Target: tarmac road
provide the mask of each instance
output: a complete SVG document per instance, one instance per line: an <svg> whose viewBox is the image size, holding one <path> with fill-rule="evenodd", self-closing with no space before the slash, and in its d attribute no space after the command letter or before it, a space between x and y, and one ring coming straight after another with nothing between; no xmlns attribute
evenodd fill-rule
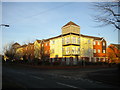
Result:
<svg viewBox="0 0 120 90"><path fill-rule="evenodd" d="M117 87L113 86L101 83L102 82L97 82L87 79L86 79L79 75L79 79L78 77L74 78L73 79L72 75L74 73L77 74L78 70L79 71L79 69L77 70L65 70L67 69L60 70L56 70L42 69L30 67L21 66L13 65L12 66L8 65L3 65L2 72L2 89L4 90L6 88L29 88L27 89L32 88L71 88L83 90L86 90L100 88L107 88L105 89L111 88L115 88ZM67 73L68 71L68 75L64 75L66 74L63 75L63 73L65 73L67 74L66 71ZM84 73L84 70L83 70L81 74ZM69 76L69 72L71 72L72 74L71 73ZM81 73L78 73L78 75L79 74ZM86 73L86 70L85 71Z"/></svg>

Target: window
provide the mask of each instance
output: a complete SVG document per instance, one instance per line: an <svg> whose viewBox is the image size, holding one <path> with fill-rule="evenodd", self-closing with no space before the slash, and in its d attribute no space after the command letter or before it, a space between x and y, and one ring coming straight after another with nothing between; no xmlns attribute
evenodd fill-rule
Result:
<svg viewBox="0 0 120 90"><path fill-rule="evenodd" d="M95 48L93 52L96 53L96 49Z"/></svg>
<svg viewBox="0 0 120 90"><path fill-rule="evenodd" d="M64 44L65 43L65 39L63 37L62 39L62 43Z"/></svg>
<svg viewBox="0 0 120 90"><path fill-rule="evenodd" d="M88 50L89 54L91 51L90 47Z"/></svg>
<svg viewBox="0 0 120 90"><path fill-rule="evenodd" d="M71 53L70 52L70 47L67 47L67 54Z"/></svg>
<svg viewBox="0 0 120 90"><path fill-rule="evenodd" d="M62 52L64 52L64 48L62 48Z"/></svg>
<svg viewBox="0 0 120 90"><path fill-rule="evenodd" d="M105 53L105 50L103 50L103 53Z"/></svg>
<svg viewBox="0 0 120 90"><path fill-rule="evenodd" d="M73 47L72 49L72 53L75 53L76 49L76 47Z"/></svg>
<svg viewBox="0 0 120 90"><path fill-rule="evenodd" d="M80 48L78 48L78 53L80 53Z"/></svg>
<svg viewBox="0 0 120 90"><path fill-rule="evenodd" d="M52 44L55 44L55 41L53 39Z"/></svg>
<svg viewBox="0 0 120 90"><path fill-rule="evenodd" d="M76 43L76 37L73 37L72 40L73 43Z"/></svg>
<svg viewBox="0 0 120 90"><path fill-rule="evenodd" d="M100 45L100 41L98 41L98 45Z"/></svg>
<svg viewBox="0 0 120 90"><path fill-rule="evenodd" d="M78 38L78 44L80 44L80 38Z"/></svg>
<svg viewBox="0 0 120 90"><path fill-rule="evenodd" d="M88 40L89 45L90 44L90 40Z"/></svg>
<svg viewBox="0 0 120 90"><path fill-rule="evenodd" d="M103 42L103 46L105 46L105 42Z"/></svg>
<svg viewBox="0 0 120 90"><path fill-rule="evenodd" d="M100 53L100 49L98 49L98 53Z"/></svg>
<svg viewBox="0 0 120 90"><path fill-rule="evenodd" d="M96 45L96 41L94 41L93 44Z"/></svg>
<svg viewBox="0 0 120 90"><path fill-rule="evenodd" d="M68 44L70 41L70 37L67 37L66 43Z"/></svg>

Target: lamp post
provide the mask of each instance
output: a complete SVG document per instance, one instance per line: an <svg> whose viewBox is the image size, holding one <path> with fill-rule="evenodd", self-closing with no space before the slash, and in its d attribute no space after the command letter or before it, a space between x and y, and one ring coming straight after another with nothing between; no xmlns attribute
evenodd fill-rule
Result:
<svg viewBox="0 0 120 90"><path fill-rule="evenodd" d="M10 25L4 24L0 24L0 26L10 27L8 26Z"/></svg>

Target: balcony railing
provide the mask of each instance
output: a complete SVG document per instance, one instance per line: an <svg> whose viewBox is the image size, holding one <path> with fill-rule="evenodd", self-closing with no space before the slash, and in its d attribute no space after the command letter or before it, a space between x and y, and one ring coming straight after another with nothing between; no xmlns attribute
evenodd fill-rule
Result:
<svg viewBox="0 0 120 90"><path fill-rule="evenodd" d="M80 51L71 51L73 52L68 51L64 51L63 54L64 55L80 55Z"/></svg>
<svg viewBox="0 0 120 90"><path fill-rule="evenodd" d="M62 45L66 45L73 44L80 45L80 42L71 42L73 41L69 42L64 42L66 41L62 42Z"/></svg>

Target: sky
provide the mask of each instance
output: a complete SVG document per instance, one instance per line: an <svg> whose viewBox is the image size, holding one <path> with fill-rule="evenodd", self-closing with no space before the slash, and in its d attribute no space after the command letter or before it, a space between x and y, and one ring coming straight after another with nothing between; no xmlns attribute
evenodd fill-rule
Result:
<svg viewBox="0 0 120 90"><path fill-rule="evenodd" d="M90 2L2 2L2 23L4 24L8 24L11 26L9 27L2 27L2 47L12 42L17 42L21 44L22 45L29 42L33 42L37 39L45 39L53 37L61 34L62 32L61 27L63 26L70 21L72 21L81 27L80 28L80 33L86 35L101 37L104 37L105 39L108 43L108 45L111 43L118 43L118 32L117 30L115 31L113 26L109 26L96 28L95 26L99 24L98 23L94 22L92 18L93 15L97 13L97 11L95 11L90 7L92 7L92 3Z"/></svg>

